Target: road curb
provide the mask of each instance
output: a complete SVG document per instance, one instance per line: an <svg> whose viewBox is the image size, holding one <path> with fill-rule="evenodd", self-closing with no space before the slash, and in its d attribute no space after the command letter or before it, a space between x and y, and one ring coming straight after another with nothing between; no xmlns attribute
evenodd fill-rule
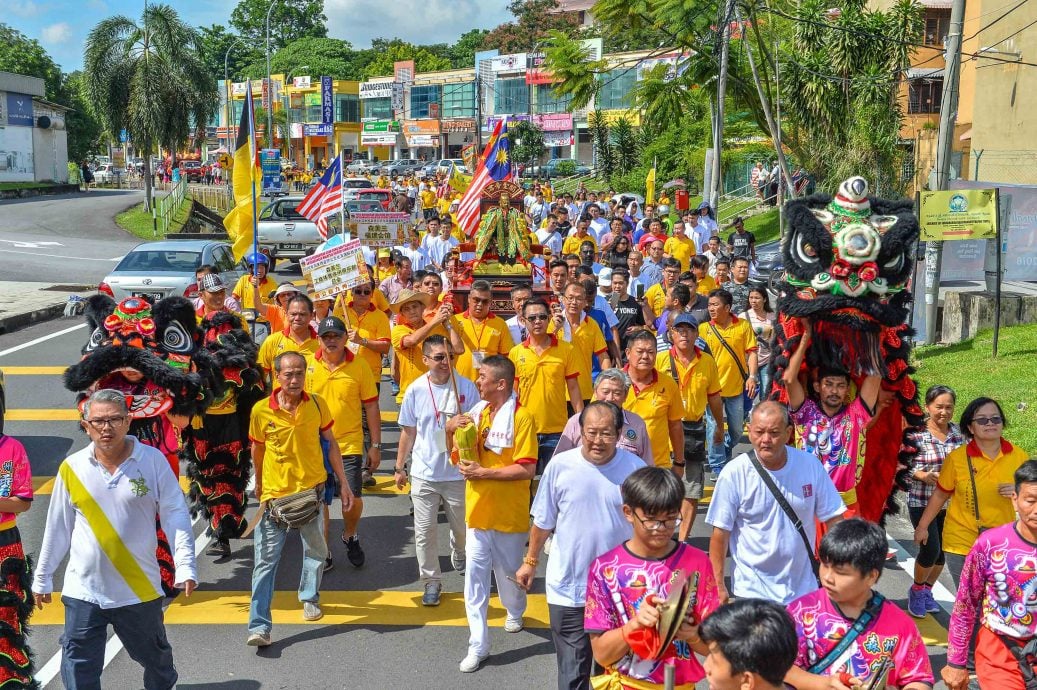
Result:
<svg viewBox="0 0 1037 690"><path fill-rule="evenodd" d="M12 314L8 316L0 317L0 335L10 333L28 326L51 320L63 315L67 299L63 299L59 302L28 312Z"/></svg>

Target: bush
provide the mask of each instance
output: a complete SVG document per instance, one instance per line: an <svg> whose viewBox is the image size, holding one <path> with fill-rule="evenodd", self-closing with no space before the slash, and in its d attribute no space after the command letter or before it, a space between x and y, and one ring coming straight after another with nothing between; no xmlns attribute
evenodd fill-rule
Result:
<svg viewBox="0 0 1037 690"><path fill-rule="evenodd" d="M557 176L575 176L577 168L576 162L569 160L560 163L556 166Z"/></svg>

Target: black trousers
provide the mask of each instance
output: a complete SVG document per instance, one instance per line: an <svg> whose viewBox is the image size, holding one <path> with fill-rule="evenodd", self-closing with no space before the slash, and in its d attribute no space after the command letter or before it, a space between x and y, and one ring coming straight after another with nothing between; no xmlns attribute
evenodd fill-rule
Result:
<svg viewBox="0 0 1037 690"><path fill-rule="evenodd" d="M558 679L557 690L590 690L590 677L593 656L589 637L584 630L584 607L573 607L549 604L549 614L552 639L555 647Z"/></svg>

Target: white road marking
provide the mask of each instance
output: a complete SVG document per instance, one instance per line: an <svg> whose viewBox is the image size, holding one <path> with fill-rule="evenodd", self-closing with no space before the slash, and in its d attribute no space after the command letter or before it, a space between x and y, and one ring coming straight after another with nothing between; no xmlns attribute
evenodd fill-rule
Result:
<svg viewBox="0 0 1037 690"><path fill-rule="evenodd" d="M33 252L21 251L6 249L0 249L0 253L16 254L67 259L77 261L86 261L103 262L108 263L114 261L113 259L104 259L72 256Z"/></svg>
<svg viewBox="0 0 1037 690"><path fill-rule="evenodd" d="M887 533L887 540L891 548L896 551L896 562L913 581L915 560L900 543ZM936 581L932 589L934 598L949 616L955 600L955 595L942 584Z"/></svg>
<svg viewBox="0 0 1037 690"><path fill-rule="evenodd" d="M62 243L49 241L40 241L14 240L8 240L0 239L0 242L9 243L17 247L26 248L34 248L50 246L64 246Z"/></svg>
<svg viewBox="0 0 1037 690"><path fill-rule="evenodd" d="M20 351L54 338L61 336L79 329L86 328L86 324L82 323L56 332L7 349L0 352L0 357Z"/></svg>
<svg viewBox="0 0 1037 690"><path fill-rule="evenodd" d="M121 255L121 256L114 257L108 260L111 261L116 262L121 261L124 257L125 259L125 255Z"/></svg>

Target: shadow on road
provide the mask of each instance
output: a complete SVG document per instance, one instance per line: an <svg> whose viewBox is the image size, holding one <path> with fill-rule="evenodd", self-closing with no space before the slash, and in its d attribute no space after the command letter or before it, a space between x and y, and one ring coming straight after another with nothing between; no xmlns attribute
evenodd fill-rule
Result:
<svg viewBox="0 0 1037 690"><path fill-rule="evenodd" d="M46 195L24 198L0 200L0 206L12 205L60 200L65 200L77 198L87 199L101 197L130 196L138 194L142 195L143 190L131 190L125 189L121 190L107 189L102 190L93 190L88 193L79 193L56 195Z"/></svg>

